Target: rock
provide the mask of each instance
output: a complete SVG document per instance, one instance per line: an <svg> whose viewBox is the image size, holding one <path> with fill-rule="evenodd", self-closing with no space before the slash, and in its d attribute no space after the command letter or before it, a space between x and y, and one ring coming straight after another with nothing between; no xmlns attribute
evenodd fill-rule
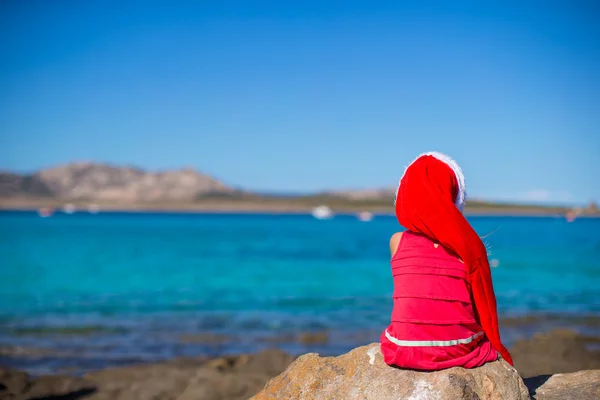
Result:
<svg viewBox="0 0 600 400"><path fill-rule="evenodd" d="M90 395L96 392L96 388L93 383L81 378L68 376L43 376L33 379L27 374L23 372L8 368L0 368L0 399L74 399Z"/></svg>
<svg viewBox="0 0 600 400"><path fill-rule="evenodd" d="M98 388L97 393L85 400L150 400L154 399L169 400L199 399L206 400L244 400L259 392L270 378L282 372L294 358L280 350L267 350L251 355L226 356L206 361L202 359L180 359L168 362L112 368L86 375L85 379L95 384Z"/></svg>
<svg viewBox="0 0 600 400"><path fill-rule="evenodd" d="M167 365L180 368L197 368L204 365L208 360L208 358L202 356L194 357L184 356L168 360L163 362L164 365Z"/></svg>
<svg viewBox="0 0 600 400"><path fill-rule="evenodd" d="M264 342L273 344L290 343L299 343L304 345L327 344L329 341L329 333L326 331L320 331L318 332L302 332L298 334L286 333L281 334L274 336L264 337L258 340Z"/></svg>
<svg viewBox="0 0 600 400"><path fill-rule="evenodd" d="M98 393L90 398L94 400L113 400L174 399L183 392L195 375L198 367L191 364L175 365L167 363L155 363L157 364L136 365L117 368L111 368L85 375L85 378L95 383L99 389Z"/></svg>
<svg viewBox="0 0 600 400"><path fill-rule="evenodd" d="M547 374L566 373L592 369L600 369L600 352L587 349L587 345L591 340L572 331L563 329L558 329L547 333L540 333L535 335L530 339L516 342L511 351L516 368L523 377L528 377Z"/></svg>
<svg viewBox="0 0 600 400"><path fill-rule="evenodd" d="M237 356L232 356L222 357L211 360L206 363L206 367L222 371L226 371L247 364L251 356L244 354Z"/></svg>
<svg viewBox="0 0 600 400"><path fill-rule="evenodd" d="M55 399L110 400L246 400L264 388L254 399L296 398L301 399L427 399L439 400L452 399L525 399L527 390L513 368L502 361L487 364L480 368L472 370L457 368L431 373L423 373L389 367L383 363L378 344L358 348L340 357L322 358L315 354L304 355L291 365L293 357L279 350L267 350L254 354L222 357L214 359L184 357L158 363L133 365L89 373L82 378L62 375L30 377L27 373L8 368L0 368L0 399L45 400ZM567 374L545 375L525 379L525 384L536 400L600 399L600 369ZM283 372L284 373L267 383L270 378Z"/></svg>
<svg viewBox="0 0 600 400"><path fill-rule="evenodd" d="M557 374L550 376L542 376L530 379L533 383L532 387L528 384L530 388L532 396L537 400L595 400L600 399L600 370L591 370L565 374Z"/></svg>
<svg viewBox="0 0 600 400"><path fill-rule="evenodd" d="M265 384L268 380L270 376L259 373L251 373L237 374L232 372L224 373L220 373L214 370L205 369L201 369L182 394L176 400L196 400L200 399L207 400L245 400L257 393Z"/></svg>
<svg viewBox="0 0 600 400"><path fill-rule="evenodd" d="M328 332L325 331L321 332L307 332L300 334L298 341L302 344L308 344L306 345L315 344L326 344L329 340L329 336Z"/></svg>
<svg viewBox="0 0 600 400"><path fill-rule="evenodd" d="M0 368L0 399L4 394L8 395L12 394L16 395L24 392L28 385L28 374L24 372L18 371L14 369L8 368Z"/></svg>
<svg viewBox="0 0 600 400"><path fill-rule="evenodd" d="M61 398L76 399L85 396L90 395L96 392L96 387L93 383L81 378L68 376L55 375L51 376L41 376L31 381L30 385L23 395L24 399L46 399Z"/></svg>
<svg viewBox="0 0 600 400"><path fill-rule="evenodd" d="M357 348L339 357L322 357L313 353L300 357L287 368L285 372L268 382L263 391L254 397L255 400L268 399L393 399L402 400L433 399L437 400L478 399L498 400L513 399L529 399L528 391L517 371L504 361L493 362L476 369L453 368L446 370L426 373L389 367L383 361L379 345L375 343L370 345Z"/></svg>
<svg viewBox="0 0 600 400"><path fill-rule="evenodd" d="M185 390L177 400L245 400L259 392L270 378L282 372L292 362L293 357L283 351L272 349L259 352L253 355L244 355L218 358L208 363L206 368L200 369Z"/></svg>
<svg viewBox="0 0 600 400"><path fill-rule="evenodd" d="M259 352L250 357L247 362L242 365L239 365L236 370L239 373L260 373L268 377L267 380L279 374L285 370L295 358L292 356L278 349L267 349Z"/></svg>

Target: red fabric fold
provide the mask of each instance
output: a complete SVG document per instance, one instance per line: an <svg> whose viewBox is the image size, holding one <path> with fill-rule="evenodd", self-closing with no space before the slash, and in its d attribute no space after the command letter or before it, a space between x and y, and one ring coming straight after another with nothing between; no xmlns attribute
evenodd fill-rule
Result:
<svg viewBox="0 0 600 400"><path fill-rule="evenodd" d="M496 300L493 287L491 273L488 261L486 256L484 263L479 259L471 270L470 275L471 289L476 316L486 335L494 347L500 354L510 365L514 365L512 358L506 347L502 344L499 331Z"/></svg>

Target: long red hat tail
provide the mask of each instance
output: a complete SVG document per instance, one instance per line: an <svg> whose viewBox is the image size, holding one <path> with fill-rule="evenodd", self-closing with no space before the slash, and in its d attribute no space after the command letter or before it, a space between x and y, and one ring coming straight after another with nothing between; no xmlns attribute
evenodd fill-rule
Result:
<svg viewBox="0 0 600 400"><path fill-rule="evenodd" d="M429 153L421 156L408 167L400 182L396 199L396 215L401 225L408 229L425 235L458 255L468 267L472 296L477 319L491 343L507 362L513 363L510 354L501 341L498 324L497 307L485 245L460 210L464 202L465 195L464 178L460 169L450 158L438 153Z"/></svg>

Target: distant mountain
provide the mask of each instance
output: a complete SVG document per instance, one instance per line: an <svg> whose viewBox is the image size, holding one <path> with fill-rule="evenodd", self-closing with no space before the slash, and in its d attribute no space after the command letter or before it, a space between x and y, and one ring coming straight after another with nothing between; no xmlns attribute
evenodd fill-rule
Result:
<svg viewBox="0 0 600 400"><path fill-rule="evenodd" d="M5 197L13 196L46 197L78 200L76 199L128 202L163 201L176 201L193 200L200 196L210 194L225 194L234 192L234 189L217 180L191 169L172 170L157 172L150 172L137 168L116 166L97 163L72 163L52 168L41 170L31 175L22 175L11 173L0 173L0 196Z"/></svg>
<svg viewBox="0 0 600 400"><path fill-rule="evenodd" d="M10 196L23 195L33 197L48 197L53 195L50 188L35 175L20 175L8 172L0 172L0 196L5 197Z"/></svg>

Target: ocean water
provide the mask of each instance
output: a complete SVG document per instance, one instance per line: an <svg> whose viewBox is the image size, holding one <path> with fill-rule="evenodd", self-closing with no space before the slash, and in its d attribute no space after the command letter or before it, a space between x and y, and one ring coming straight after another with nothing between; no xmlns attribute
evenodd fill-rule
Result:
<svg viewBox="0 0 600 400"><path fill-rule="evenodd" d="M32 212L0 212L0 350L0 364L14 365L38 373L62 371L77 373L106 366L176 357L246 352L274 346L296 353L314 351L336 355L360 344L375 341L390 319L392 286L388 245L389 237L400 228L394 217L378 217L365 223L352 216L337 216L330 220L317 220L307 215L245 215L141 213L57 214L45 219ZM579 330L586 327L578 322L600 316L600 219L578 219L571 224L558 217L471 217L470 221L486 242L497 265L492 271L501 318L534 316L535 327L512 323L502 327L504 340L510 342L543 324L568 324ZM328 331L328 341L304 345L297 337L299 333Z"/></svg>

